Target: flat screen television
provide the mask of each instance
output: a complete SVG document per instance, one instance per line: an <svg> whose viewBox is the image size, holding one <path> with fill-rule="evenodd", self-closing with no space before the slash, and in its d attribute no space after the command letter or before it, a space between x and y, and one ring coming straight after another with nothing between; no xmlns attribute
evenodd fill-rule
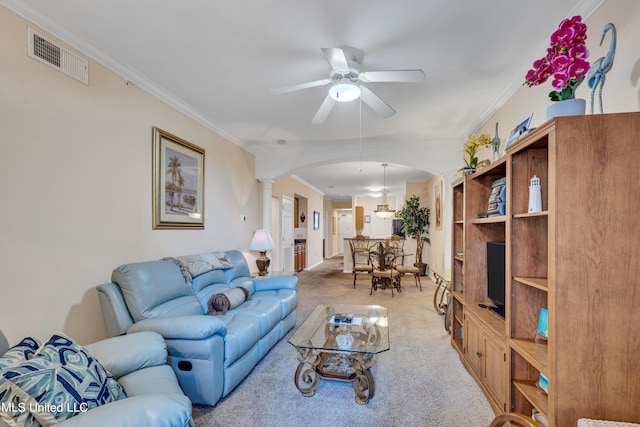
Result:
<svg viewBox="0 0 640 427"><path fill-rule="evenodd" d="M487 242L487 293L488 297L495 304L488 307L504 319L505 315L504 309L505 305L505 243Z"/></svg>
<svg viewBox="0 0 640 427"><path fill-rule="evenodd" d="M403 227L403 220L401 219L392 219L393 235L397 235L402 237L406 237L404 236Z"/></svg>

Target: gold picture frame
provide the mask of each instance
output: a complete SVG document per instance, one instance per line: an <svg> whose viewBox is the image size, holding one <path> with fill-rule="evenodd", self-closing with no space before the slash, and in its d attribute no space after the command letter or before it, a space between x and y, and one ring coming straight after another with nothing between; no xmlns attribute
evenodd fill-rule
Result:
<svg viewBox="0 0 640 427"><path fill-rule="evenodd" d="M435 228L438 230L442 230L442 188L443 184L440 180L435 186L434 190L435 202Z"/></svg>
<svg viewBox="0 0 640 427"><path fill-rule="evenodd" d="M187 141L157 127L153 127L152 132L153 147L152 152L153 161L152 169L153 229L204 229L204 172L205 150Z"/></svg>

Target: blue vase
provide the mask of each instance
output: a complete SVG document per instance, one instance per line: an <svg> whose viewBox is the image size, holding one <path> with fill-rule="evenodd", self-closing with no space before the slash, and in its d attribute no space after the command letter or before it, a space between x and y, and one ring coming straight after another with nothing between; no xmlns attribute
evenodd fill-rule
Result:
<svg viewBox="0 0 640 427"><path fill-rule="evenodd" d="M586 101L583 99L579 99L575 98L556 102L554 102L547 107L547 121L555 117L568 116L584 115L586 110Z"/></svg>

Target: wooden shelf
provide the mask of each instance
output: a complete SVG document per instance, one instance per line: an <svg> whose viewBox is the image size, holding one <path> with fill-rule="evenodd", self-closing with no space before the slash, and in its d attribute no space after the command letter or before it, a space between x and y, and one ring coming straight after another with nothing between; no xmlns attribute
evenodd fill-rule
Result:
<svg viewBox="0 0 640 427"><path fill-rule="evenodd" d="M534 381L528 381L514 380L513 383L516 388L525 398L533 406L547 418L548 418L548 397L546 393L539 389Z"/></svg>
<svg viewBox="0 0 640 427"><path fill-rule="evenodd" d="M492 303L488 301L479 301L474 303L470 302L465 302L465 309L476 317L481 320L482 324L495 335L500 338L504 338L506 334L505 329L505 320L487 308L482 308L478 305L481 304L489 305Z"/></svg>
<svg viewBox="0 0 640 427"><path fill-rule="evenodd" d="M511 348L520 355L537 370L543 373L548 377L548 372L547 368L548 360L548 350L547 345L539 344L535 343L534 340L522 339L511 339Z"/></svg>
<svg viewBox="0 0 640 427"><path fill-rule="evenodd" d="M475 180L484 178L486 176L497 177L501 177L506 176L506 155L485 168L479 169L475 173L468 175L470 178Z"/></svg>
<svg viewBox="0 0 640 427"><path fill-rule="evenodd" d="M463 320L462 317L458 316L457 314L455 317L455 322L456 320L459 324L463 324Z"/></svg>
<svg viewBox="0 0 640 427"><path fill-rule="evenodd" d="M513 217L516 218L520 218L539 217L544 217L548 216L548 211L543 211L541 212L530 213L526 213L514 214Z"/></svg>
<svg viewBox="0 0 640 427"><path fill-rule="evenodd" d="M455 224L459 224L464 225L464 220L458 220L454 221Z"/></svg>
<svg viewBox="0 0 640 427"><path fill-rule="evenodd" d="M484 224L501 223L505 223L506 221L506 216L493 216L495 217L479 218L475 218L468 221L472 224Z"/></svg>
<svg viewBox="0 0 640 427"><path fill-rule="evenodd" d="M462 303L464 303L464 297L462 292L454 291L450 293L455 299Z"/></svg>
<svg viewBox="0 0 640 427"><path fill-rule="evenodd" d="M513 280L522 284L546 291L548 291L548 278L531 277L527 277L515 276Z"/></svg>

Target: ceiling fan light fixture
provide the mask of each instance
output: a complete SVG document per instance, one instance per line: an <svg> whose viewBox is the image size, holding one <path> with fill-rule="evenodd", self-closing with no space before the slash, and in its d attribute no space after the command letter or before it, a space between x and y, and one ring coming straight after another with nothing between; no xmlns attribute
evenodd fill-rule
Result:
<svg viewBox="0 0 640 427"><path fill-rule="evenodd" d="M329 96L333 99L338 102L349 102L357 99L361 96L361 91L359 87L353 83L349 82L347 83L337 83L332 86L329 90Z"/></svg>

